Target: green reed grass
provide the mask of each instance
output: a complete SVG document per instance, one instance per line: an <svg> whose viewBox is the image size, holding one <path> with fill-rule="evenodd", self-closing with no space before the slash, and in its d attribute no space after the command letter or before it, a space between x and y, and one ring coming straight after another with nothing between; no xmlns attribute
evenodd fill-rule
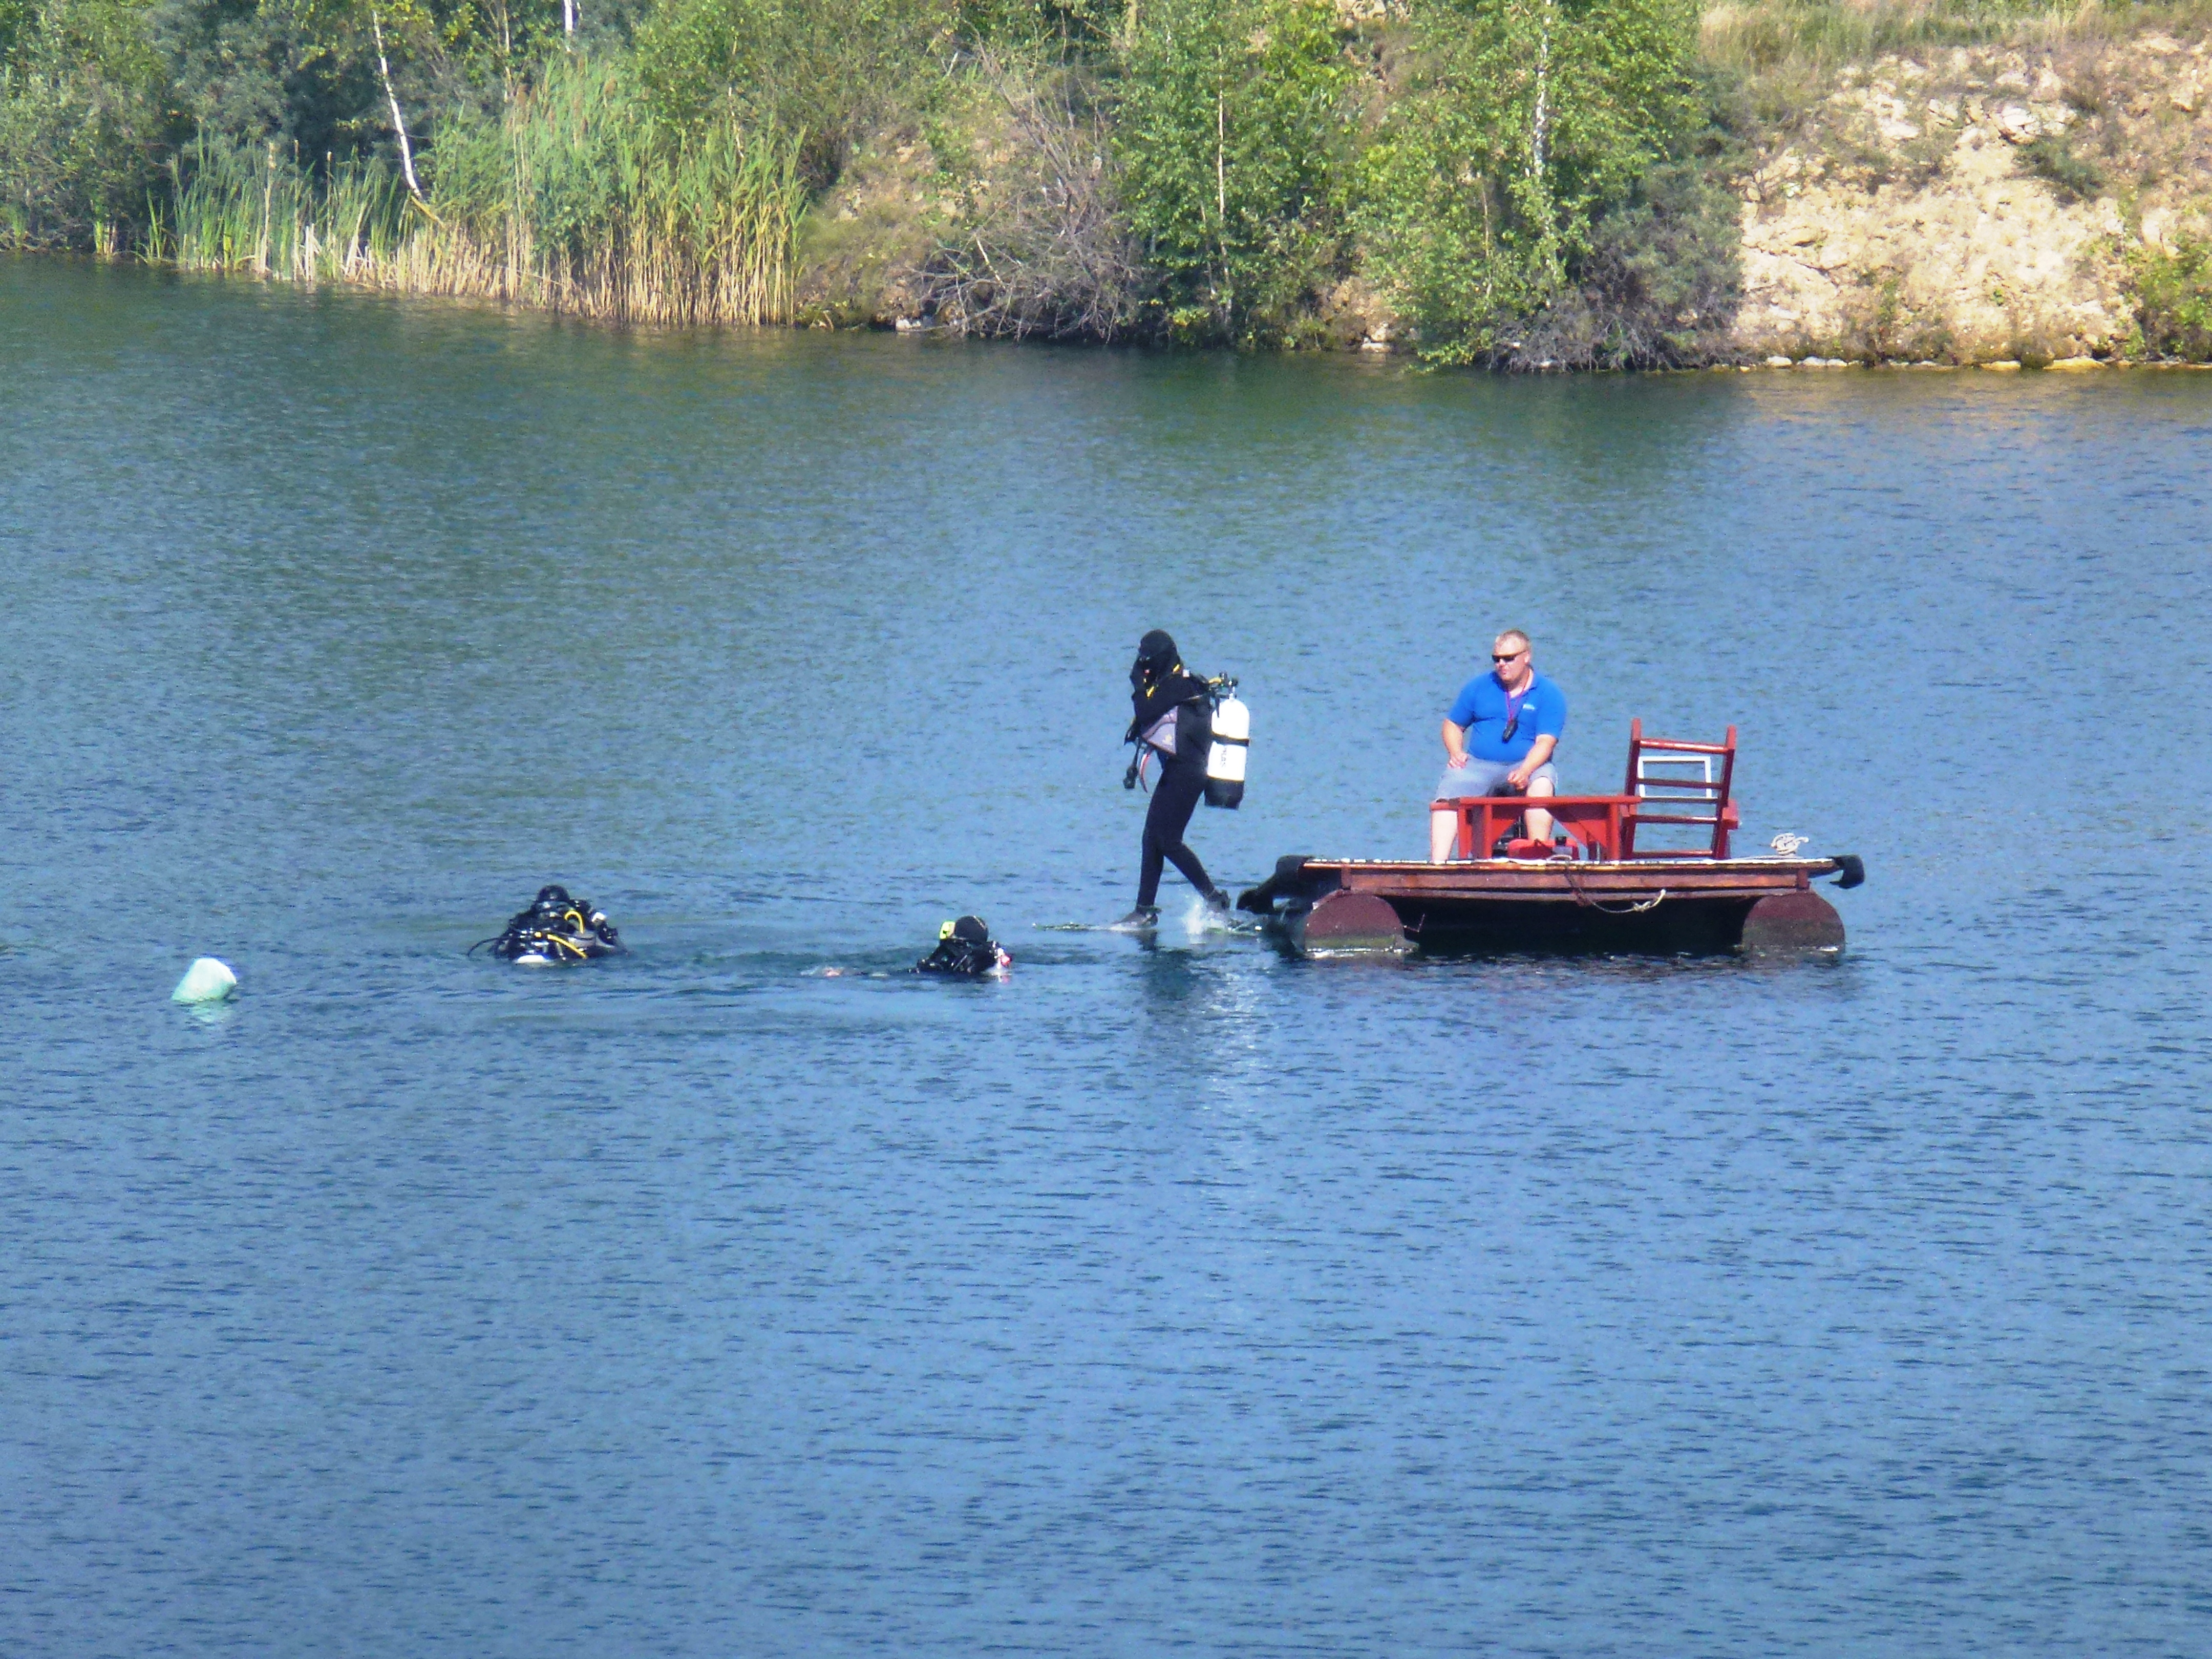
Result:
<svg viewBox="0 0 2212 1659"><path fill-rule="evenodd" d="M480 295L608 319L659 323L786 320L792 312L797 223L805 206L798 136L750 132L730 118L675 126L655 117L628 81L622 60L556 63L540 86L514 100L499 118L449 124L422 161L430 183L426 201L413 201L392 168L376 161L307 167L276 147L228 148L203 139L173 162L167 202L152 200L141 254L184 269L248 273L277 280L360 282L408 292Z"/></svg>
<svg viewBox="0 0 2212 1659"><path fill-rule="evenodd" d="M380 162L327 162L320 176L272 144L259 149L222 146L203 138L172 162L170 200L166 211L157 196L150 204L143 255L186 270L235 272L303 282L362 280L393 258L407 233L407 198L396 176Z"/></svg>
<svg viewBox="0 0 2212 1659"><path fill-rule="evenodd" d="M797 223L805 204L798 135L749 131L727 115L678 127L657 117L635 89L620 61L556 63L539 88L511 105L501 120L451 130L438 144L426 257L457 290L493 285L506 297L599 316L647 321L779 320L790 315Z"/></svg>

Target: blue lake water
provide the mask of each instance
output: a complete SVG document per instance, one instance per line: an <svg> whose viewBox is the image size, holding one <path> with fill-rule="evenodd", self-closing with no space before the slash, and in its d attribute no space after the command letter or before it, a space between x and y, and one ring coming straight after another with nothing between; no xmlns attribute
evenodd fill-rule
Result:
<svg viewBox="0 0 2212 1659"><path fill-rule="evenodd" d="M2212 1649L2212 375L1730 374L1514 383L1365 362L1157 356L787 333L625 337L473 308L0 260L0 756L6 768L0 951L0 1652L31 1655L2197 1655ZM1285 852L1419 856L1442 709L1508 624L1570 696L1566 786L1617 785L1631 716L1673 736L1741 726L1746 843L1789 830L1868 860L1842 963L1510 960L1317 964L1184 926L1179 882L1158 941L1051 929L1129 908L1142 801L1119 787L1133 641L1164 625L1200 669L1238 674L1255 724L1248 803L1192 828L1218 879L1249 884ZM552 878L604 905L635 953L577 972L521 971L464 953ZM1006 984L947 987L893 975L965 909L982 913L1018 958ZM238 969L237 1002L197 1016L167 994L198 954Z"/></svg>

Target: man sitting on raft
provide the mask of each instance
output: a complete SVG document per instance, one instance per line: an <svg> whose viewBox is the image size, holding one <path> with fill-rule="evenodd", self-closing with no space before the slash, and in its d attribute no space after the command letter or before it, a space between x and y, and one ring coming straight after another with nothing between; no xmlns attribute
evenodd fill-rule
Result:
<svg viewBox="0 0 2212 1659"><path fill-rule="evenodd" d="M1558 793L1557 774L1551 760L1566 721L1566 700L1553 683L1534 672L1529 636L1516 629L1498 635L1492 649L1493 671L1476 676L1462 689L1441 728L1448 763L1432 799L1443 800L1496 794L1547 797ZM1452 856L1459 820L1455 811L1431 810L1431 862L1443 863ZM1526 814L1527 835L1538 841L1551 841L1553 823L1548 813L1532 810ZM1489 856L1487 848L1477 848L1477 857Z"/></svg>

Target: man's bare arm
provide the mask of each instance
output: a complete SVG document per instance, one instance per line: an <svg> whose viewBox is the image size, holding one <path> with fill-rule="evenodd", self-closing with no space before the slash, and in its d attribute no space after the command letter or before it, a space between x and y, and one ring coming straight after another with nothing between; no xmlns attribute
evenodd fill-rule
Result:
<svg viewBox="0 0 2212 1659"><path fill-rule="evenodd" d="M1468 764L1469 757L1464 746L1465 729L1447 719L1443 722L1441 734L1448 756L1448 766L1455 769L1462 768Z"/></svg>
<svg viewBox="0 0 2212 1659"><path fill-rule="evenodd" d="M1525 789L1530 777L1547 762L1556 749L1557 738L1549 735L1539 735L1535 739L1529 754L1507 775L1507 781L1516 790Z"/></svg>

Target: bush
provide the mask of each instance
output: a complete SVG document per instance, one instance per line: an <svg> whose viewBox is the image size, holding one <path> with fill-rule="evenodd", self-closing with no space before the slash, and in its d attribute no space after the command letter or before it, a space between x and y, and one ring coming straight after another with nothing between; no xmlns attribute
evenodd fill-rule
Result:
<svg viewBox="0 0 2212 1659"><path fill-rule="evenodd" d="M1741 240L1737 200L1713 176L1710 162L1697 158L1662 163L1640 180L1629 202L1600 217L1592 228L1589 248L1574 260L1574 284L1520 330L1521 337L1501 359L1504 367L1527 369L1640 368L1693 366L1728 355L1727 337L1741 298Z"/></svg>
<svg viewBox="0 0 2212 1659"><path fill-rule="evenodd" d="M1668 240L1705 247L1717 217L1713 205L1684 173L1638 198L1642 183L1662 161L1684 157L1709 123L1691 73L1696 15L1681 0L1430 0L1413 11L1415 64L1407 93L1385 117L1364 167L1358 222L1380 283L1419 327L1426 355L1439 362L1528 362L1529 331L1551 316L1562 343L1577 340L1601 357L1608 331L1592 319L1606 294L1674 306L1678 283L1635 249L1638 229L1668 225ZM1609 234L1599 228L1608 216L1622 216ZM1685 292L1711 284L1692 276Z"/></svg>
<svg viewBox="0 0 2212 1659"><path fill-rule="evenodd" d="M637 33L636 66L646 103L654 118L685 127L730 118L746 126L803 135L805 176L817 190L830 182L843 166L852 141L896 103L915 76L931 72L935 46L956 39L958 12L951 0L666 0Z"/></svg>
<svg viewBox="0 0 2212 1659"><path fill-rule="evenodd" d="M2212 362L2212 237L2182 236L2169 249L2140 246L2129 257L2127 286L2144 349L2154 356Z"/></svg>
<svg viewBox="0 0 2212 1659"><path fill-rule="evenodd" d="M985 66L1000 116L989 149L1002 159L979 183L975 208L942 237L915 284L917 298L940 322L964 334L1110 340L1131 330L1151 296L1152 281L1119 199L1109 126L1082 78L1068 70L1042 76L1010 73L993 64Z"/></svg>
<svg viewBox="0 0 2212 1659"><path fill-rule="evenodd" d="M1152 313L1161 332L1180 340L1255 341L1278 336L1334 271L1341 252L1341 180L1352 131L1346 100L1352 74L1337 42L1335 14L1326 0L1154 0L1126 50L1115 147L1129 222L1161 284Z"/></svg>
<svg viewBox="0 0 2212 1659"><path fill-rule="evenodd" d="M2086 200L2094 198L2105 185L2102 172L2092 161L2075 152L2065 133L2053 131L2021 146L2014 153L2024 170L2051 183L2064 200Z"/></svg>
<svg viewBox="0 0 2212 1659"><path fill-rule="evenodd" d="M158 172L157 151L165 130L161 99L162 67L148 39L144 8L129 0L53 0L41 7L20 6L0 16L7 33L0 40L0 246L116 246L122 226L142 222Z"/></svg>

